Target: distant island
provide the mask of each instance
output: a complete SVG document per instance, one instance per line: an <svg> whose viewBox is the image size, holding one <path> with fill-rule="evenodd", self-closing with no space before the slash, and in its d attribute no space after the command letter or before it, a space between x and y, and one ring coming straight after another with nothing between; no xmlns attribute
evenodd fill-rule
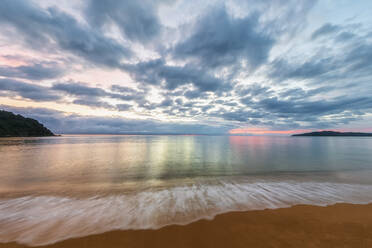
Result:
<svg viewBox="0 0 372 248"><path fill-rule="evenodd" d="M36 120L31 118L26 118L20 115L16 115L11 112L0 110L0 137L27 137L50 136L56 136L52 132Z"/></svg>
<svg viewBox="0 0 372 248"><path fill-rule="evenodd" d="M294 134L291 136L359 136L357 137L364 136L372 136L372 133L351 132L345 132L327 131L320 131L318 132L313 132L298 134Z"/></svg>

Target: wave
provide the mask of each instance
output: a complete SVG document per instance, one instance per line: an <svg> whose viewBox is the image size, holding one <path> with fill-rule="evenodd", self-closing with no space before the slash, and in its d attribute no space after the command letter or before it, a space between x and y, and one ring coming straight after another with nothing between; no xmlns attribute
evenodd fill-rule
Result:
<svg viewBox="0 0 372 248"><path fill-rule="evenodd" d="M46 245L70 238L90 235L115 230L142 229L154 229L173 224L186 224L201 219L210 219L218 214L226 212L282 208L300 204L318 205L323 206L342 202L363 204L372 202L372 185L319 182L299 182L295 181L279 182L247 182L241 183L221 181L215 184L197 184L186 186L177 186L165 189L155 190L150 190L134 193L96 196L87 198L52 196L27 196L16 198L0 199L0 242L6 243L13 241L31 246Z"/></svg>

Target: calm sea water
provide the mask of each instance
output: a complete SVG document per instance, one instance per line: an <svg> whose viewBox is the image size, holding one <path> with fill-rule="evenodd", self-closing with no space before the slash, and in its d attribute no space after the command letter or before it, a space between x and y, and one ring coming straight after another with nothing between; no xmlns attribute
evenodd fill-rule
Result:
<svg viewBox="0 0 372 248"><path fill-rule="evenodd" d="M372 138L364 137L284 137L232 136L169 136L73 135L58 137L36 138L0 138L0 242L16 241L30 245L46 244L69 238L118 229L133 229L156 228L171 224L184 224L202 218L211 218L221 212L286 207L298 204L326 205L340 202L367 203L372 201Z"/></svg>

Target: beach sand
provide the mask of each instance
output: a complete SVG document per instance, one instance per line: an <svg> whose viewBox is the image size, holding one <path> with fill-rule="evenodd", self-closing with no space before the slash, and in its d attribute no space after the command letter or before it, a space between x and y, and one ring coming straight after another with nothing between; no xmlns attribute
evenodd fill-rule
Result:
<svg viewBox="0 0 372 248"><path fill-rule="evenodd" d="M93 248L140 247L162 248L173 247L211 247L215 248L242 247L287 247L358 247L372 247L372 204L365 205L345 204L337 204L332 206L323 207L300 205L283 209L226 213L217 216L212 220L201 220L184 226L172 225L156 230L114 231L101 234L67 240L44 247L57 248ZM0 244L0 248L18 248L27 246L14 243Z"/></svg>

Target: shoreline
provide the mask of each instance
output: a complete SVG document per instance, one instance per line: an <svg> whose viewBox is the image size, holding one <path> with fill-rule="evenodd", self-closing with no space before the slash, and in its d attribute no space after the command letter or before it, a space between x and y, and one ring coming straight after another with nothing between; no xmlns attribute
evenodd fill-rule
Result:
<svg viewBox="0 0 372 248"><path fill-rule="evenodd" d="M68 239L50 245L34 247L55 248L63 248L88 247L97 248L106 247L110 248L119 247L160 247L164 248L169 247L372 247L372 204L355 204L339 203L334 205L326 206L299 205L287 208L221 213L211 220L199 220L186 225L172 225L153 230L118 230L84 237ZM19 244L14 243L0 243L0 248L24 248L29 246Z"/></svg>

